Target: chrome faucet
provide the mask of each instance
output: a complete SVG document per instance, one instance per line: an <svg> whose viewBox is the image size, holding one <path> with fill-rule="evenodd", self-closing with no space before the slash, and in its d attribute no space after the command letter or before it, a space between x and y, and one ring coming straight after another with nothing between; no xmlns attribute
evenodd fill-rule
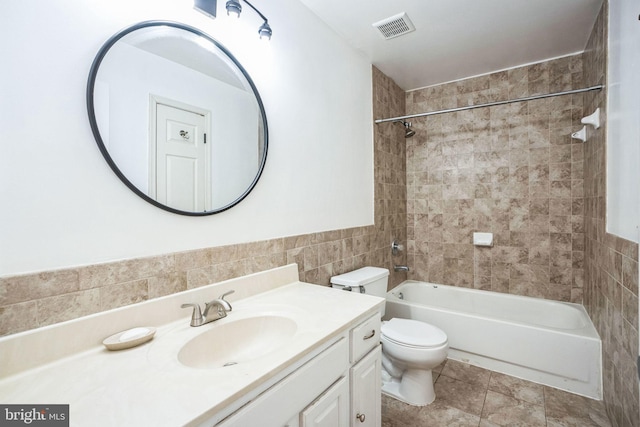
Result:
<svg viewBox="0 0 640 427"><path fill-rule="evenodd" d="M394 271L398 272L400 271L409 272L409 267L407 266L398 265L394 265Z"/></svg>
<svg viewBox="0 0 640 427"><path fill-rule="evenodd" d="M209 302L205 303L205 309L203 313L199 304L195 303L186 303L181 305L181 308L193 307L193 311L190 326L197 327L218 320L227 316L227 312L232 310L232 308L228 301L223 298L235 292L234 289L225 293L216 299ZM210 316L209 312L214 308L214 312Z"/></svg>

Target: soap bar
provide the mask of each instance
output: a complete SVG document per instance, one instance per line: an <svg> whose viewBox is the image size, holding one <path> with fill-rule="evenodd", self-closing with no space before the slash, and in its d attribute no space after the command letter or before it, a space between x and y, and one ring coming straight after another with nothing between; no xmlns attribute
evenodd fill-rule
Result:
<svg viewBox="0 0 640 427"><path fill-rule="evenodd" d="M122 342L134 340L144 336L148 334L150 330L147 328L141 327L137 327L121 333L119 337L119 341Z"/></svg>
<svg viewBox="0 0 640 427"><path fill-rule="evenodd" d="M103 341L103 345L110 350L120 350L134 347L144 343L152 339L156 331L156 329L152 327L137 327L121 332L117 333L107 338Z"/></svg>

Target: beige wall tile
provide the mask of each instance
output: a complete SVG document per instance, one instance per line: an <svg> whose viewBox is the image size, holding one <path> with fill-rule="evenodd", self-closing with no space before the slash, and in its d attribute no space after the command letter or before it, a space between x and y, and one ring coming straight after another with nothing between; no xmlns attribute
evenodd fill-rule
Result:
<svg viewBox="0 0 640 427"><path fill-rule="evenodd" d="M181 269L181 270L168 273L152 277L148 279L148 286L149 298L155 298L187 290L187 273Z"/></svg>
<svg viewBox="0 0 640 427"><path fill-rule="evenodd" d="M76 291L79 290L78 270L59 270L61 271L44 272L31 275L23 275L10 277L0 278L0 307L33 300Z"/></svg>
<svg viewBox="0 0 640 427"><path fill-rule="evenodd" d="M43 326L91 314L94 312L93 307L100 307L100 291L96 289L82 291L40 299L37 302L37 310L38 326Z"/></svg>
<svg viewBox="0 0 640 427"><path fill-rule="evenodd" d="M99 301L100 311L103 311L119 307L144 301L148 299L148 281L145 279L129 282L119 283L114 285L104 286L99 289Z"/></svg>
<svg viewBox="0 0 640 427"><path fill-rule="evenodd" d="M35 301L29 301L26 302L8 305L0 307L0 335L6 335L31 329L38 327L37 302Z"/></svg>
<svg viewBox="0 0 640 427"><path fill-rule="evenodd" d="M415 120L424 131L407 142L407 183L407 198L414 211L407 224L413 243L410 256L415 264L409 277L438 279L459 286L494 288L498 291L524 294L568 301L580 294L571 290L575 282L573 275L571 251L581 251L584 228L581 214L572 216L572 206L579 212L583 195L583 161L578 148L574 159L570 135L574 117L582 114L582 98L559 97L472 110ZM574 79L570 74L582 72L582 58L578 55L453 83L457 91L452 91L450 84L413 91L406 99L408 111L420 111L414 102L430 104L435 96L441 105L453 104L447 97L455 98L456 105L472 103L479 99L486 99L486 94L472 95L492 87L501 87L503 99L549 92L552 87L573 88ZM473 231L494 232L495 246L487 250L489 262L477 259L484 252L476 251L474 263L468 264L446 252L443 261L418 251L423 243L470 243ZM564 266L551 269L553 251L563 251ZM510 265L511 274L495 277L492 265Z"/></svg>
<svg viewBox="0 0 640 427"><path fill-rule="evenodd" d="M78 268L80 289L85 289L96 288L105 286L154 276L160 273L173 271L175 268L175 257L171 255L160 256L93 265L85 267Z"/></svg>

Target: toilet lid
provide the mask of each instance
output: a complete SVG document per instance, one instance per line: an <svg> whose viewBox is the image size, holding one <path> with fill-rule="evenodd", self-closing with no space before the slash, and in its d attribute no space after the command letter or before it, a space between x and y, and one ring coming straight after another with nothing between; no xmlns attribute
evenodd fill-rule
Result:
<svg viewBox="0 0 640 427"><path fill-rule="evenodd" d="M391 340L399 343L417 347L430 347L441 346L447 342L447 335L440 329L427 323L415 320L397 318L393 318L387 322L384 322L381 328L381 333Z"/></svg>

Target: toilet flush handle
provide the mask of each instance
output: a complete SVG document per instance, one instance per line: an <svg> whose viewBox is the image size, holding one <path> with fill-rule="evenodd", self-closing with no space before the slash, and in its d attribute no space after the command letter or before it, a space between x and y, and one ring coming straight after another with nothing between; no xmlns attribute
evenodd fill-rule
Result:
<svg viewBox="0 0 640 427"><path fill-rule="evenodd" d="M344 285L342 288L342 290L351 292L352 290L353 292L353 287L348 285ZM360 285L357 285L356 288L358 288L360 293L366 293L364 286Z"/></svg>

